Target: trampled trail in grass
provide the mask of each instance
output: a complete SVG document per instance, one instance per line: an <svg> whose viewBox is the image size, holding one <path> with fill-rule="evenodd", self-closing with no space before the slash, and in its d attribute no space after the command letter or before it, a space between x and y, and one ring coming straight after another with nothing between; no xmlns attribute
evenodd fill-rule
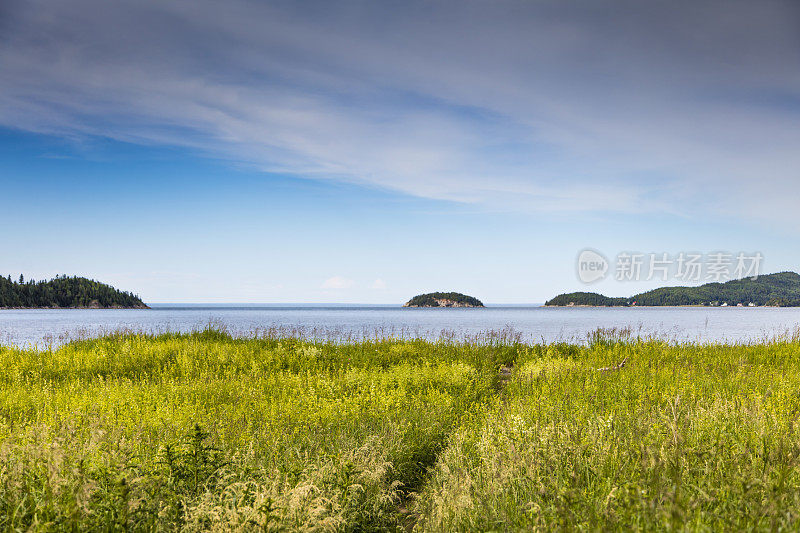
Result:
<svg viewBox="0 0 800 533"><path fill-rule="evenodd" d="M344 345L306 342L293 339L234 339L213 330L191 335L124 335L74 343L53 352L0 349L0 529L125 529L148 530L315 529L322 530L393 529L404 523L398 505L421 481L463 415L494 394L496 358L509 348L489 345L467 347L419 342L381 341Z"/></svg>
<svg viewBox="0 0 800 533"><path fill-rule="evenodd" d="M507 337L488 337L476 342L386 340L334 343L275 337L237 339L216 330L181 335L124 334L77 342L52 351L0 349L0 530L259 531L300 530L333 531L573 530L763 530L800 528L800 435L800 341L790 340L747 346L673 344L595 336L587 346L563 344L527 346Z"/></svg>
<svg viewBox="0 0 800 533"><path fill-rule="evenodd" d="M501 401L488 404L483 412L465 420L452 437L420 497L418 531L489 530L685 530L694 531L797 530L800 525L800 443L797 421L800 410L800 344L792 342L747 346L670 346L656 342L609 342L587 347L555 345L532 357L522 356Z"/></svg>

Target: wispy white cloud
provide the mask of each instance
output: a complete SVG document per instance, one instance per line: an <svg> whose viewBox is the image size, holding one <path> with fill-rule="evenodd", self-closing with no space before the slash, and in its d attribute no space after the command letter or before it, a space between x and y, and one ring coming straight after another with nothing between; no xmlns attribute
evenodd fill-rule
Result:
<svg viewBox="0 0 800 533"><path fill-rule="evenodd" d="M308 7L289 3L257 4L242 1L174 3L132 1L109 4L96 0L79 0L68 4L45 1L12 4L0 40L0 125L77 138L93 134L138 143L182 146L270 171L288 172L304 178L341 180L431 198L473 203L496 209L555 212L600 211L613 213L730 214L800 223L796 208L800 162L800 31L797 5L789 2L693 2L640 6L623 2L600 5L463 3L457 11L443 4L410 3L392 14L383 3Z"/></svg>
<svg viewBox="0 0 800 533"><path fill-rule="evenodd" d="M354 280L350 279L340 276L334 276L327 279L322 283L320 288L325 289L339 290L351 288L355 286Z"/></svg>
<svg viewBox="0 0 800 533"><path fill-rule="evenodd" d="M374 280L370 286L371 289L381 290L386 289L387 286L385 281L379 278Z"/></svg>

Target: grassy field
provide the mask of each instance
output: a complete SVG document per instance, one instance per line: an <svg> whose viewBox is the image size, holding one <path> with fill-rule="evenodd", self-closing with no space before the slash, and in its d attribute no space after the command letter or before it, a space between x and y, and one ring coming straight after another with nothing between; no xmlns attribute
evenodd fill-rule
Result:
<svg viewBox="0 0 800 533"><path fill-rule="evenodd" d="M237 339L215 329L184 335L122 334L75 342L54 350L0 349L0 530L159 530L318 531L591 530L800 530L800 341L786 339L751 345L670 344L597 335L585 345L525 345L510 337L490 336L470 342L382 340L336 343L273 337Z"/></svg>

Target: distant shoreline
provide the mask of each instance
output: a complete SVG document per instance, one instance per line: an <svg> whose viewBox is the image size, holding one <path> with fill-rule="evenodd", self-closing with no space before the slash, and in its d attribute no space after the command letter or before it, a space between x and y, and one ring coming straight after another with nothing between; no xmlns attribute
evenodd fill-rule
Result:
<svg viewBox="0 0 800 533"><path fill-rule="evenodd" d="M545 302L545 306L562 307L587 306L606 307L687 307L696 306L719 307L800 307L800 273L785 271L748 278L739 278L724 282L714 282L696 286L667 286L647 291L627 297L610 297L599 293L582 291L560 294Z"/></svg>
<svg viewBox="0 0 800 533"><path fill-rule="evenodd" d="M150 310L153 308L146 306L126 307L122 306L116 307L95 307L91 306L75 307L0 307L0 311L7 310Z"/></svg>
<svg viewBox="0 0 800 533"><path fill-rule="evenodd" d="M749 309L768 308L772 308L776 309L783 308L793 308L789 306L769 306L765 305L759 306L742 306L734 305L722 306L718 305L714 306L697 304L695 305L645 305L625 306L617 305L613 306L597 305L542 305L541 307L556 309L557 308L563 309L576 308L619 308L630 309L643 308L652 309L675 308L706 308L710 309L715 308L720 308L724 309L731 308L745 308Z"/></svg>

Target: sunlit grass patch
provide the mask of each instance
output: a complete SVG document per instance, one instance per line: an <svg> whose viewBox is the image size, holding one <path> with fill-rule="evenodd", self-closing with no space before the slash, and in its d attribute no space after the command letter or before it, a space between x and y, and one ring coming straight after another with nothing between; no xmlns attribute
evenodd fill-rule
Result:
<svg viewBox="0 0 800 533"><path fill-rule="evenodd" d="M472 356L446 344L392 341L339 345L284 339L236 339L210 331L192 335L125 335L73 343L55 351L3 351L0 398L0 446L3 462L0 471L0 526L7 528L49 527L167 529L284 527L334 530L349 527L393 527L399 522L397 503L420 482L463 414L494 391L495 369L487 348L474 347Z"/></svg>
<svg viewBox="0 0 800 533"><path fill-rule="evenodd" d="M675 344L605 333L584 344L523 345L515 338L486 336L469 342L380 339L335 343L274 336L235 338L221 331L210 330L189 334L122 334L78 341L54 350L0 349L0 530L238 530L516 530L792 530L800 528L800 342L788 339L749 345Z"/></svg>
<svg viewBox="0 0 800 533"><path fill-rule="evenodd" d="M451 438L449 447L443 452L419 502L419 530L550 530L555 529L618 530L763 530L800 527L800 437L797 424L800 359L797 344L779 342L756 346L678 345L640 341L588 345L577 354L570 350L560 360L550 348L543 357L522 363L504 392L504 399L463 425ZM626 367L611 371L599 371L627 358Z"/></svg>

